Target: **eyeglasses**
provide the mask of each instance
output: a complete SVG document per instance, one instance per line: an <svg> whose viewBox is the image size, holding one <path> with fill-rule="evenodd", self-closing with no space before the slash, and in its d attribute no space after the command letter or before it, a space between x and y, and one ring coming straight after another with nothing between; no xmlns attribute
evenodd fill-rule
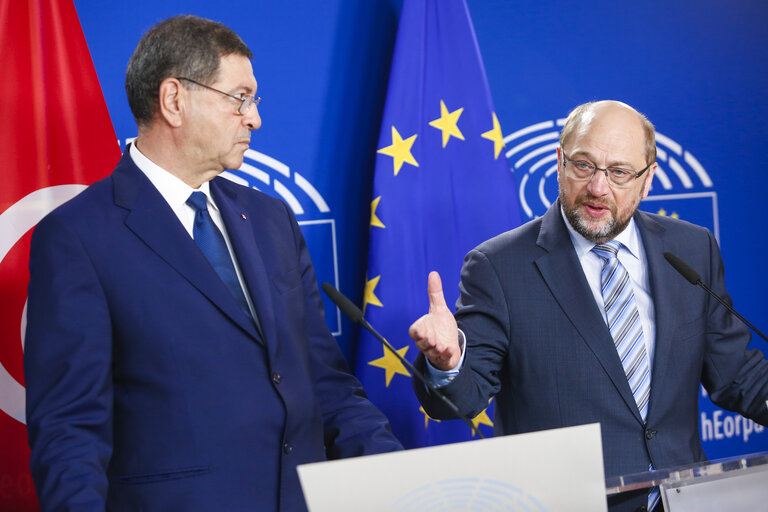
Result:
<svg viewBox="0 0 768 512"><path fill-rule="evenodd" d="M240 102L240 105L237 112L241 115L245 115L254 107L258 106L263 99L260 97L255 97L251 95L232 95L220 90L186 77L175 77L179 80L184 80L234 99Z"/></svg>
<svg viewBox="0 0 768 512"><path fill-rule="evenodd" d="M654 162L649 163L646 167L639 171L618 167L600 168L590 162L582 160L572 160L567 158L563 149L563 165L569 177L575 180L582 181L590 180L598 170L604 172L609 183L616 187L623 188L629 187L652 166ZM566 164L571 164L570 168Z"/></svg>

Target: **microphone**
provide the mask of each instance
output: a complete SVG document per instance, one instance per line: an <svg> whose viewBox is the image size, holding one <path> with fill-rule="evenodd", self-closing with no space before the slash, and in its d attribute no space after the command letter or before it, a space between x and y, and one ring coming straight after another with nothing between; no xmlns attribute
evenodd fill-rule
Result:
<svg viewBox="0 0 768 512"><path fill-rule="evenodd" d="M699 274L685 262L675 255L669 252L665 252L664 257L684 278L694 285L703 284Z"/></svg>
<svg viewBox="0 0 768 512"><path fill-rule="evenodd" d="M731 313L742 321L756 333L768 342L768 337L736 311L725 301L710 289L707 285L703 283L699 274L685 262L675 255L669 252L665 252L664 257L671 265L676 270L687 280L692 284L697 285L701 287L727 309Z"/></svg>
<svg viewBox="0 0 768 512"><path fill-rule="evenodd" d="M437 388L419 371L406 359L398 353L392 345L366 321L361 310L356 306L345 296L334 287L325 281L321 287L327 295L340 309L347 317L355 323L359 323L384 345L390 352L396 356L411 373L433 393L441 399L457 417L470 427L482 440L486 438L473 423L464 415L459 411L458 407Z"/></svg>

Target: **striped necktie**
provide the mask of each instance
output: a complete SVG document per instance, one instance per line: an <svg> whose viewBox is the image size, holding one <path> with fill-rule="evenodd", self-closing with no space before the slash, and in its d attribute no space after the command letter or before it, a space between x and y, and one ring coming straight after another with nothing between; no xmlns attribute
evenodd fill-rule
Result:
<svg viewBox="0 0 768 512"><path fill-rule="evenodd" d="M633 395L643 420L645 421L648 409L650 389L650 364L638 311L628 272L620 262L617 257L621 243L614 241L598 244L592 249L603 261L601 276L601 287L608 325Z"/></svg>
<svg viewBox="0 0 768 512"><path fill-rule="evenodd" d="M643 332L628 272L619 261L617 256L621 244L616 241L610 241L604 244L598 244L592 249L603 261L601 276L601 287L608 325L637 406L644 422L647 415L650 390L650 363L646 348ZM658 487L652 487L649 492L647 510L652 511L658 503L660 496ZM654 470L653 465L649 465L649 470Z"/></svg>

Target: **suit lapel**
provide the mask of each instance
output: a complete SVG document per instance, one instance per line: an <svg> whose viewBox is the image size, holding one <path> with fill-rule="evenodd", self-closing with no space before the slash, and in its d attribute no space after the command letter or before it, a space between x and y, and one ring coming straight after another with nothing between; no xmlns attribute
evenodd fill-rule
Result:
<svg viewBox="0 0 768 512"><path fill-rule="evenodd" d="M539 258L535 262L545 282L565 314L577 330L586 344L594 354L627 405L640 422L642 420L609 330L594 299L560 212L560 204L557 200L543 217L537 244L548 252Z"/></svg>
<svg viewBox="0 0 768 512"><path fill-rule="evenodd" d="M130 210L125 220L126 226L171 267L186 279L221 310L254 338L258 336L251 320L242 312L234 298L210 265L191 237L187 233L168 204L145 176L134 164L127 150L113 173L115 200L117 205Z"/></svg>
<svg viewBox="0 0 768 512"><path fill-rule="evenodd" d="M270 246L270 241L264 234L264 230L255 229L253 222L258 222L259 212L254 210L253 203L245 200L238 194L239 190L225 182L225 178L215 178L210 184L212 192L220 211L241 270L259 322L260 334L263 340L276 339L274 312L271 281L267 272L266 258L263 249Z"/></svg>

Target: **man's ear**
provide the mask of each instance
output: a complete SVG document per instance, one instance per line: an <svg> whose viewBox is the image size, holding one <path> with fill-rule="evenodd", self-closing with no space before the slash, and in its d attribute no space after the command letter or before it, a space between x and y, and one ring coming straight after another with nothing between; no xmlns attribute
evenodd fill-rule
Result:
<svg viewBox="0 0 768 512"><path fill-rule="evenodd" d="M656 169L659 165L657 163L653 163L647 172L648 174L643 185L643 188L641 197L644 198L648 195Z"/></svg>
<svg viewBox="0 0 768 512"><path fill-rule="evenodd" d="M188 100L188 91L182 87L180 81L175 78L166 78L160 85L158 93L158 113L161 118L172 127L177 127L181 126L186 103Z"/></svg>

